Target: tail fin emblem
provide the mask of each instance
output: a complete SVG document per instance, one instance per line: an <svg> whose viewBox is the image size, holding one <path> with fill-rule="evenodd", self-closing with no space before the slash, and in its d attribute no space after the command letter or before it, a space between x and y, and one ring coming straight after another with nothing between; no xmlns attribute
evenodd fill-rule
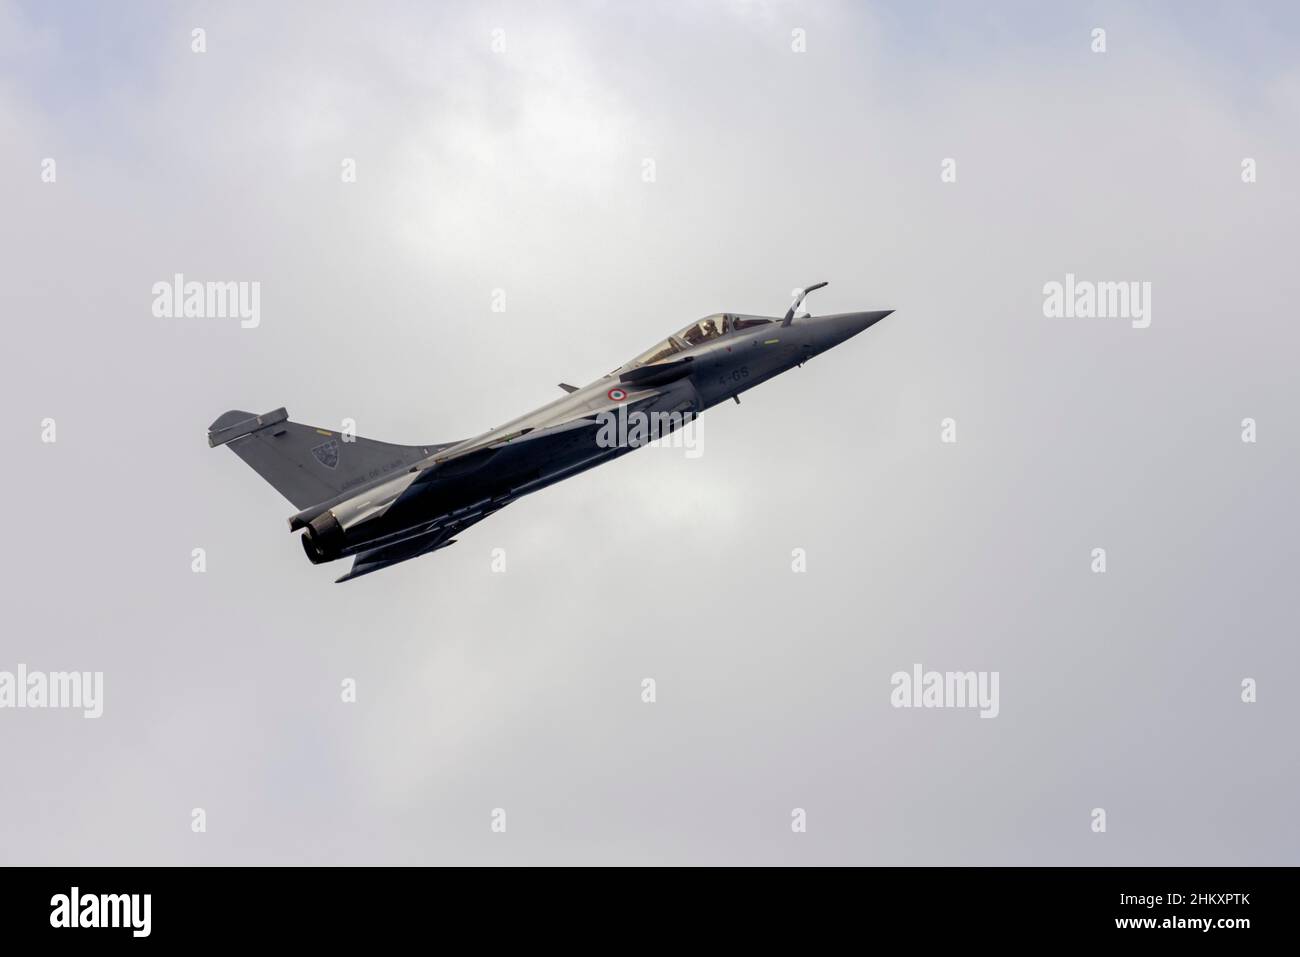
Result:
<svg viewBox="0 0 1300 957"><path fill-rule="evenodd" d="M310 449L313 456L322 466L332 470L337 467L339 455L338 443L335 439Z"/></svg>

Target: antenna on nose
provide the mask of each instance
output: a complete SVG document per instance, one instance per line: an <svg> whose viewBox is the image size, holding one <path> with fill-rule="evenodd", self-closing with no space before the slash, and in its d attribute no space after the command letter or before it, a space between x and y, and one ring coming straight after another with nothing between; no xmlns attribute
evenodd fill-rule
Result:
<svg viewBox="0 0 1300 957"><path fill-rule="evenodd" d="M802 303L805 297L810 293L828 285L828 282L821 282L807 287L802 290L794 301L785 315L782 322L782 326L788 326L792 321L796 312Z"/></svg>

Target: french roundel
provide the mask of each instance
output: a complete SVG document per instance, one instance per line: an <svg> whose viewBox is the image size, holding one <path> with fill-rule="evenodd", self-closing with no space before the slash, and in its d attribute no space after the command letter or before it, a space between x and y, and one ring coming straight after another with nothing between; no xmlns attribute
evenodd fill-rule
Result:
<svg viewBox="0 0 1300 957"><path fill-rule="evenodd" d="M612 388L607 394L609 399L616 401L623 401L627 396L626 391L620 388Z"/></svg>

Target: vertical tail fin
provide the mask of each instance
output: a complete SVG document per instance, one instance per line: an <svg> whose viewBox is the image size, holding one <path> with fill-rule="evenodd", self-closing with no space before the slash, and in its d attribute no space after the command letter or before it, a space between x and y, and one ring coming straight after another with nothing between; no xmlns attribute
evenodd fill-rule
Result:
<svg viewBox="0 0 1300 957"><path fill-rule="evenodd" d="M286 409L280 408L260 416L238 410L228 411L216 419L209 428L208 440L211 447L226 445L296 507L302 509L415 464L451 443L405 446L345 435L338 432L289 421Z"/></svg>

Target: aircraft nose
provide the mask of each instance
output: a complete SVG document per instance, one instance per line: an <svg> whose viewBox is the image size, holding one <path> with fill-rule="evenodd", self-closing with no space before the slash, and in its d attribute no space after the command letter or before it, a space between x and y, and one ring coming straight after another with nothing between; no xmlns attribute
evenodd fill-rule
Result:
<svg viewBox="0 0 1300 957"><path fill-rule="evenodd" d="M893 310L879 310L877 311L862 312L846 314L845 319L851 318L854 324L861 326L857 331L862 331L879 321L892 314Z"/></svg>
<svg viewBox="0 0 1300 957"><path fill-rule="evenodd" d="M829 345L837 344L865 330L887 316L891 315L894 310L880 310L876 311L856 312L822 317L819 321L824 323L830 340Z"/></svg>
<svg viewBox="0 0 1300 957"><path fill-rule="evenodd" d="M879 310L829 315L807 319L807 338L802 348L802 355L806 357L824 352L857 335L887 316L891 315L894 310Z"/></svg>

